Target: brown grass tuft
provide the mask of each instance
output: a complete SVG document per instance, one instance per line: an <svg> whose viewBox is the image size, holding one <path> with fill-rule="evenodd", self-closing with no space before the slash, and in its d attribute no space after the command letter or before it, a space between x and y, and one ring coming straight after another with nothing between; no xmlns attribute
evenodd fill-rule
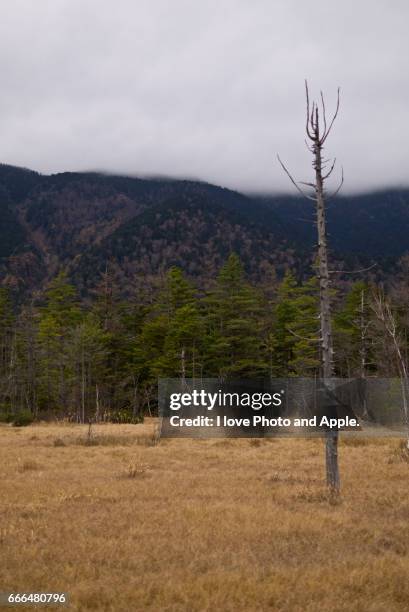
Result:
<svg viewBox="0 0 409 612"><path fill-rule="evenodd" d="M150 468L148 464L136 461L134 461L129 464L124 472L124 476L131 479L139 477L144 476Z"/></svg>
<svg viewBox="0 0 409 612"><path fill-rule="evenodd" d="M66 446L66 445L63 439L59 438L56 438L53 442L53 446L56 447L62 447Z"/></svg>
<svg viewBox="0 0 409 612"><path fill-rule="evenodd" d="M20 461L17 468L19 472L23 473L22 472L39 470L40 468L39 464L35 461L30 459L25 459L27 460Z"/></svg>

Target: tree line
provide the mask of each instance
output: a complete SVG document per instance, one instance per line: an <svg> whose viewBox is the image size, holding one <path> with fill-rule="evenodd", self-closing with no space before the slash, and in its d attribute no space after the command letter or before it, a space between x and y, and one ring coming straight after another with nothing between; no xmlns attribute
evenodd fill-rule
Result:
<svg viewBox="0 0 409 612"><path fill-rule="evenodd" d="M104 420L115 422L137 422L147 414L156 414L157 377L217 378L269 378L296 376L319 376L321 360L319 334L319 288L316 275L300 283L290 270L281 281L257 286L248 281L238 256L232 253L207 290L198 290L176 266L163 277L153 295L123 300L108 269L88 299L82 301L63 271L53 279L41 297L33 298L17 309L13 306L10 294L4 287L0 291L0 411L2 420L52 418L67 418L75 421ZM395 285L387 295L380 289L359 281L342 290L331 289L335 376L343 377L390 376L400 375L407 356L409 320L406 307L407 288ZM390 333L391 320L394 324L394 338Z"/></svg>

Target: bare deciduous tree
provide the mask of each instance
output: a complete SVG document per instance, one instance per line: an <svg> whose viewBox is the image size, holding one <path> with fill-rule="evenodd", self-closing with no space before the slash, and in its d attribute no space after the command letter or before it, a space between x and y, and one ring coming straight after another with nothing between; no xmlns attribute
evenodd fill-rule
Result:
<svg viewBox="0 0 409 612"><path fill-rule="evenodd" d="M403 412L405 423L407 430L407 446L409 450L409 413L408 402L409 380L409 375L403 350L403 339L399 331L395 315L392 310L390 302L385 296L382 289L374 291L372 306L373 311L376 317L381 324L392 346L395 357L401 385L402 393Z"/></svg>
<svg viewBox="0 0 409 612"><path fill-rule="evenodd" d="M315 175L314 182L296 181L278 156L279 161L283 169L301 195L315 202L318 243L318 271L320 291L320 320L321 374L328 384L333 375L333 348L331 318L330 285L328 263L327 233L326 226L326 200L338 193L343 183L343 171L341 171L341 179L339 184L332 194L328 195L325 190L325 182L335 170L336 158L331 161L323 157L324 145L331 131L338 114L340 103L340 91L338 87L336 108L331 120L327 121L326 107L323 92L320 93L320 103L313 101L311 106L307 81L305 81L306 107L306 145L313 157L312 163ZM327 432L326 441L326 467L327 485L332 493L338 494L340 486L338 459L338 431ZM300 184L313 189L312 194L306 193Z"/></svg>

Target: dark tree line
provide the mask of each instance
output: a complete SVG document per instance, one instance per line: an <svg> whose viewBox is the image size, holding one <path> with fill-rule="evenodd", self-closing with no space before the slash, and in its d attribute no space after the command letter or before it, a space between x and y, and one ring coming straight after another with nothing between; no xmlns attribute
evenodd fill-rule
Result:
<svg viewBox="0 0 409 612"><path fill-rule="evenodd" d="M74 287L62 272L53 280L41 298L36 298L15 309L6 289L0 289L0 404L2 419L11 420L22 413L28 418L68 418L81 422L89 419L136 422L146 414L156 413L157 377L208 377L235 378L304 376L318 376L320 371L319 314L319 285L315 276L300 283L290 271L282 280L256 286L247 281L239 257L232 253L208 291L199 292L178 268L172 268L159 283L156 291L124 302L109 272L103 274L90 299L81 302ZM388 376L400 375L407 356L409 323L406 286L396 286L379 302L379 291L359 281L343 292L332 290L334 351L334 374L343 377L379 375ZM391 319L394 323L394 339L390 341Z"/></svg>

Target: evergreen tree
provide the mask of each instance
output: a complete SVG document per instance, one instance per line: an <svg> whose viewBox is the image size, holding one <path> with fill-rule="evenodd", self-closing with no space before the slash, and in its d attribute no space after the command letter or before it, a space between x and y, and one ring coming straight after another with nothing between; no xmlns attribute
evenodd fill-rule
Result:
<svg viewBox="0 0 409 612"><path fill-rule="evenodd" d="M194 288L185 278L180 269L173 267L169 271L165 280L165 285L158 298L157 302L143 324L134 353L136 362L139 366L139 372L145 379L153 384L158 376L179 377L186 377L195 376L200 366L199 361L199 349L203 336L201 319Z"/></svg>
<svg viewBox="0 0 409 612"><path fill-rule="evenodd" d="M15 345L14 330L15 318L9 293L6 288L0 288L0 410L6 415L14 410L16 397L15 372Z"/></svg>
<svg viewBox="0 0 409 612"><path fill-rule="evenodd" d="M195 303L195 289L186 279L181 269L172 266L168 273L165 282L165 287L159 296L157 308L161 313L166 314L171 319L177 310L184 306Z"/></svg>
<svg viewBox="0 0 409 612"><path fill-rule="evenodd" d="M102 328L94 315L89 312L75 327L71 328L67 341L67 361L69 365L70 387L71 391L70 398L71 405L69 410L72 415L76 414L78 421L85 422L89 417L99 421L105 408L101 403L100 389L107 376L106 349L107 333Z"/></svg>
<svg viewBox="0 0 409 612"><path fill-rule="evenodd" d="M202 375L201 349L204 330L204 326L201 314L196 304L186 304L176 309L173 316L169 322L163 347L163 353L158 365L163 375L185 378L195 378Z"/></svg>
<svg viewBox="0 0 409 612"><path fill-rule="evenodd" d="M37 343L38 323L35 310L32 304L28 304L22 308L16 324L16 374L18 383L20 407L31 413L33 417L37 417L38 413L37 392L38 394L38 381L41 374L38 365L38 347Z"/></svg>
<svg viewBox="0 0 409 612"><path fill-rule="evenodd" d="M205 299L206 310L205 369L207 375L225 378L240 378L261 376L266 372L267 366L262 339L262 318L261 296L245 279L243 267L237 255L232 253L220 271L214 288Z"/></svg>
<svg viewBox="0 0 409 612"><path fill-rule="evenodd" d="M320 364L319 357L319 305L318 282L316 277L312 277L299 287L298 294L294 300L295 308L295 314L291 330L294 336L293 356L289 363L290 371L298 376L312 377L318 374Z"/></svg>
<svg viewBox="0 0 409 612"><path fill-rule="evenodd" d="M298 294L297 287L297 283L294 275L288 271L280 285L277 292L276 302L273 308L272 329L269 335L268 342L268 346L270 354L270 373L271 377L286 377L289 373L289 365L294 357L295 336L291 332L296 315L296 309L295 300Z"/></svg>
<svg viewBox="0 0 409 612"><path fill-rule="evenodd" d="M40 313L38 335L40 370L40 381L38 399L40 408L50 410L67 412L69 396L69 381L68 344L69 334L73 327L80 322L82 315L78 302L75 289L68 281L66 275L62 272L51 282L46 292L46 303Z"/></svg>
<svg viewBox="0 0 409 612"><path fill-rule="evenodd" d="M101 275L101 280L93 291L94 300L92 306L91 311L95 321L104 333L104 345L103 349L104 359L104 377L97 382L98 402L101 406L101 410L110 414L114 412L118 402L125 403L121 402L123 394L123 380L125 376L126 360L125 356L128 343L128 332L122 321L119 289L107 265L106 271Z"/></svg>
<svg viewBox="0 0 409 612"><path fill-rule="evenodd" d="M51 282L39 307L28 304L15 316L7 290L0 288L0 410L6 416L27 410L34 416L57 414L83 421L90 418L137 422L145 410L150 411L156 400L158 377L196 378L213 377L230 378L314 376L318 373L319 351L318 285L315 277L299 285L292 273L288 272L278 287L272 303L247 281L239 258L233 253L220 271L213 288L199 298L195 289L178 268L172 268L162 281L162 286L148 305L143 297L126 301L121 300L119 291L108 272L104 274L91 302L80 306L75 289L62 272ZM351 377L377 371L392 376L396 370L396 361L381 329L374 318L366 284L357 282L349 291L333 322L337 375ZM393 312L402 345L402 354L406 356L408 320L405 304L406 288L395 286L392 296Z"/></svg>
<svg viewBox="0 0 409 612"><path fill-rule="evenodd" d="M318 344L318 290L316 278L313 278L298 286L296 280L292 272L287 272L278 289L276 305L273 310L273 329L270 335L269 344L271 352L271 376L276 377L284 377L293 375L304 376L314 376L319 365Z"/></svg>
<svg viewBox="0 0 409 612"><path fill-rule="evenodd" d="M361 281L353 284L345 299L344 307L334 316L334 340L337 369L340 376L350 377L357 376L364 377L367 371L373 368L371 350L372 315L369 304L369 286Z"/></svg>

